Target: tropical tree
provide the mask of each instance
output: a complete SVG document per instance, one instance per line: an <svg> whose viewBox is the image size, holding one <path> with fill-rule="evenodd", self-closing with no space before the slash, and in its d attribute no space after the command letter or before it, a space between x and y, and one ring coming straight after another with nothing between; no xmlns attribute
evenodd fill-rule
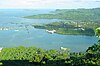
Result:
<svg viewBox="0 0 100 66"><path fill-rule="evenodd" d="M100 38L100 27L96 29L96 36Z"/></svg>

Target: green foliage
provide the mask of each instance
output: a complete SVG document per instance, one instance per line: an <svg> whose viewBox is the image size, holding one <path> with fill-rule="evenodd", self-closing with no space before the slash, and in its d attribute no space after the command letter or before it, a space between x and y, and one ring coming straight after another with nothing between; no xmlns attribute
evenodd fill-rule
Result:
<svg viewBox="0 0 100 66"><path fill-rule="evenodd" d="M8 48L3 48L1 52L0 53L0 65L5 66L100 66L100 44L98 41L98 44L95 44L87 49L86 52L65 52L54 50L44 50L39 48L31 47L24 47L20 46L22 47Z"/></svg>
<svg viewBox="0 0 100 66"><path fill-rule="evenodd" d="M68 52L63 52L61 53L55 57L55 60L63 60L70 59L70 53Z"/></svg>
<svg viewBox="0 0 100 66"><path fill-rule="evenodd" d="M96 29L96 34L100 39L100 27Z"/></svg>

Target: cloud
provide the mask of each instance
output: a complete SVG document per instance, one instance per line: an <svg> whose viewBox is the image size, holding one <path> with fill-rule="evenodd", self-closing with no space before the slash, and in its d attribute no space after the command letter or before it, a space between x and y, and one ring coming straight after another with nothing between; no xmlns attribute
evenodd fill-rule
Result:
<svg viewBox="0 0 100 66"><path fill-rule="evenodd" d="M72 8L85 7L100 7L99 5L100 3L95 3L98 2L100 1L100 0L1 0L0 3L0 8Z"/></svg>

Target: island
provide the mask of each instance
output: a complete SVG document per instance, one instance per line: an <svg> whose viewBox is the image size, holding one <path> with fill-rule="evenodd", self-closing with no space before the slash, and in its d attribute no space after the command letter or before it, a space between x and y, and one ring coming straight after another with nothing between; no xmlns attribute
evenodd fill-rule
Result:
<svg viewBox="0 0 100 66"><path fill-rule="evenodd" d="M53 32L53 33L62 34L62 35L88 35L88 36L94 36L95 35L95 30L97 27L100 27L100 25L97 24L100 24L99 22L64 22L63 20L62 22L53 22L48 24L37 24L37 25L32 25L34 28L37 28L37 29L45 29L46 31L48 32L48 31L52 31L55 30L55 32ZM49 30L47 31L47 30ZM52 32L51 33L52 33Z"/></svg>
<svg viewBox="0 0 100 66"><path fill-rule="evenodd" d="M67 20L80 21L93 21L100 20L100 8L93 8L91 9L57 9L53 12L48 14L42 14L34 15L26 16L23 18L34 19L58 19Z"/></svg>

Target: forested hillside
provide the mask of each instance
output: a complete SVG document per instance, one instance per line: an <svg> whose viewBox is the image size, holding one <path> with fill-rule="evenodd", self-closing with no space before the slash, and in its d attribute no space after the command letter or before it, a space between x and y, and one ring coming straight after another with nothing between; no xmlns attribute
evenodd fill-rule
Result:
<svg viewBox="0 0 100 66"><path fill-rule="evenodd" d="M70 20L74 20L77 21L77 20L81 21L79 20L84 21L93 21L100 20L100 8L95 8L91 9L60 9L62 10L58 9L55 11L49 14L41 14L37 15L27 16L24 18L29 18L42 19L59 19Z"/></svg>

